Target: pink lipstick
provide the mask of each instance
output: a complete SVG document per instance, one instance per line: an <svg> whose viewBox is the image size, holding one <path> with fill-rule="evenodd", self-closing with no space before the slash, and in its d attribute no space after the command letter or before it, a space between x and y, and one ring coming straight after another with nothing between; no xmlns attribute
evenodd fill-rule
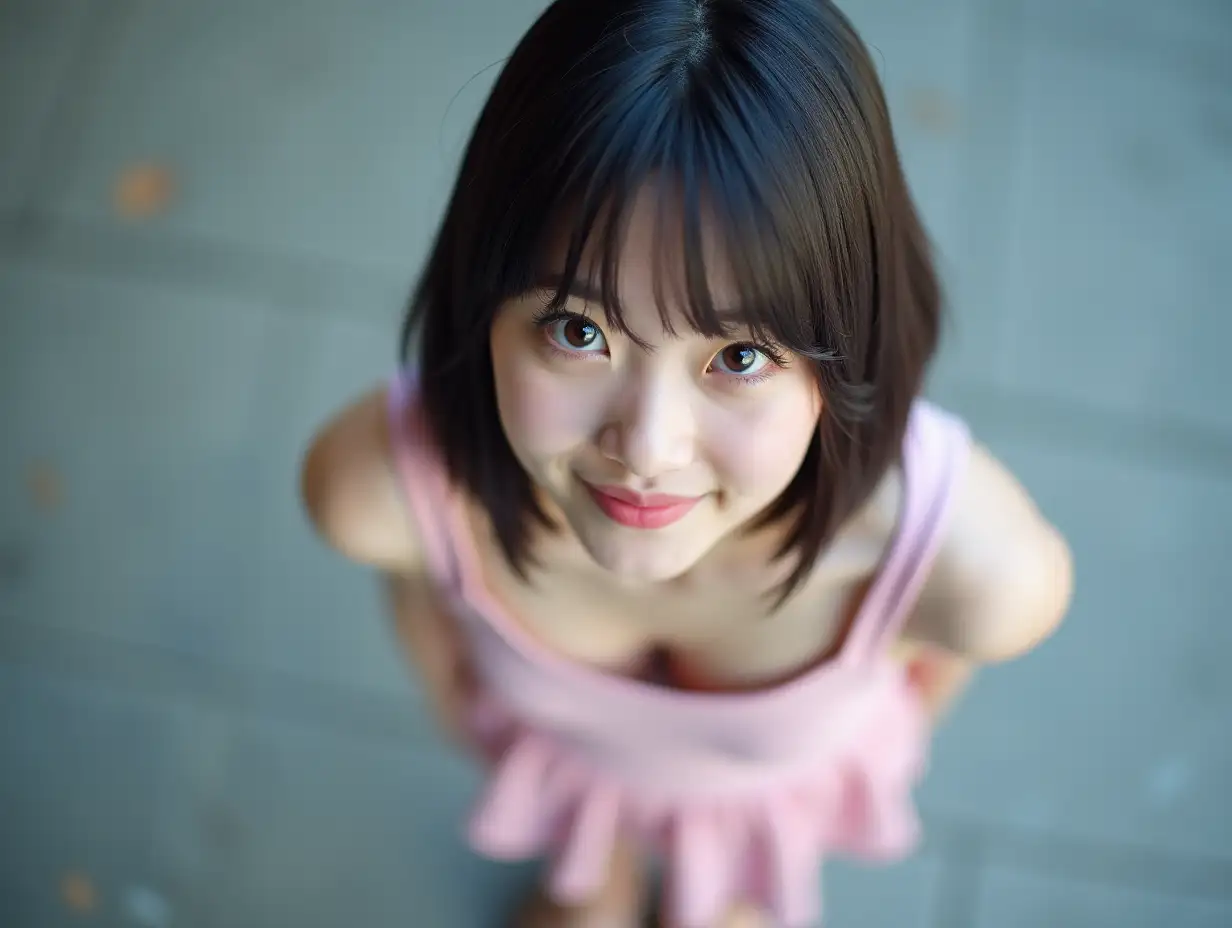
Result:
<svg viewBox="0 0 1232 928"><path fill-rule="evenodd" d="M686 497L657 494L641 494L616 486L597 487L585 484L595 502L608 517L619 524L633 528L648 529L662 528L681 520L703 497Z"/></svg>

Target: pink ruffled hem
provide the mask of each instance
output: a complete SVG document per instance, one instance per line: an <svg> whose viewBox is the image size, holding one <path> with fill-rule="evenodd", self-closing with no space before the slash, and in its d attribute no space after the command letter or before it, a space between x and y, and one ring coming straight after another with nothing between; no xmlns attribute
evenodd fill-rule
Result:
<svg viewBox="0 0 1232 928"><path fill-rule="evenodd" d="M472 817L469 840L479 853L500 860L550 859L549 890L562 902L583 902L602 885L613 849L620 836L632 836L661 858L668 878L663 920L676 928L707 928L736 902L757 903L787 928L816 925L821 915L820 868L824 858L835 854L877 861L898 859L913 850L920 832L910 792L923 771L925 724L917 701L907 696L891 700L867 736L821 770L786 787L780 784L737 796L664 802L588 766L585 759L546 735L524 729L490 704L476 718L477 729L493 760L492 772Z"/></svg>

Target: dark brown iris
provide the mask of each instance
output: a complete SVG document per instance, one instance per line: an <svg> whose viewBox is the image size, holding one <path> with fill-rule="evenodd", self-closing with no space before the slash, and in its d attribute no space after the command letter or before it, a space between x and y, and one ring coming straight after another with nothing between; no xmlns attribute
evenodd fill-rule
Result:
<svg viewBox="0 0 1232 928"><path fill-rule="evenodd" d="M562 334L566 343L572 347L580 349L590 347L599 337L598 328L592 323L584 319L576 318L568 320L562 328Z"/></svg>
<svg viewBox="0 0 1232 928"><path fill-rule="evenodd" d="M757 351L752 347L745 345L732 345L722 351L720 357L724 368L731 372L742 373L752 368L757 362Z"/></svg>

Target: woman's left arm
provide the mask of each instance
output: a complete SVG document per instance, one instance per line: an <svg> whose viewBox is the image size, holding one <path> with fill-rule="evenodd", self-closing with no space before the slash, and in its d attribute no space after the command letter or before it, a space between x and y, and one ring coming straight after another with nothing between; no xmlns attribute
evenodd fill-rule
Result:
<svg viewBox="0 0 1232 928"><path fill-rule="evenodd" d="M985 449L976 445L953 511L950 526L918 605L904 633L911 668L924 699L936 716L942 712L963 688L978 665L1008 661L1034 649L1058 628L1068 609L1073 589L1073 570L1069 547L1060 533L1044 517L1019 482Z"/></svg>

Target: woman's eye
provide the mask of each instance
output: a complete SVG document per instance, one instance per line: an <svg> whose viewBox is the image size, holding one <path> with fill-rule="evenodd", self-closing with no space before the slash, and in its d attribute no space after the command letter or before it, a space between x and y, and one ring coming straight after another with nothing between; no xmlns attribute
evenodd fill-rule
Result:
<svg viewBox="0 0 1232 928"><path fill-rule="evenodd" d="M597 353L606 349L606 340L600 328L590 320L580 316L572 316L550 322L546 327L547 336L560 348L573 352Z"/></svg>
<svg viewBox="0 0 1232 928"><path fill-rule="evenodd" d="M735 344L727 347L717 354L710 364L722 373L736 376L747 377L759 373L772 361L765 353L750 345L744 344Z"/></svg>

